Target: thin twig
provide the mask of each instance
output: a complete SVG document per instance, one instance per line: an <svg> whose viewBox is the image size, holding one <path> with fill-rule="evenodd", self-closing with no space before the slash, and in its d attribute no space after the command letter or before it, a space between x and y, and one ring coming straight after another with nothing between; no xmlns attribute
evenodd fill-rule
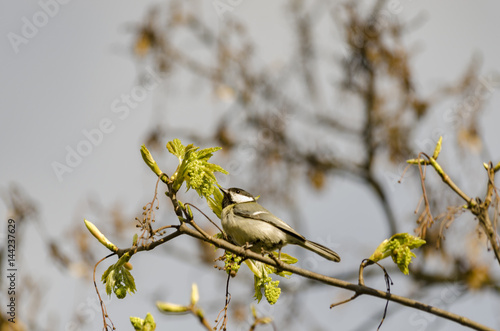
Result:
<svg viewBox="0 0 500 331"><path fill-rule="evenodd" d="M443 170L436 160L434 158L430 158L427 156L428 157L431 164L442 179L442 180L466 202L469 204L474 205L475 201L472 199L459 188Z"/></svg>
<svg viewBox="0 0 500 331"><path fill-rule="evenodd" d="M225 303L224 307L219 313L215 321L217 324L216 323L216 328L221 321L219 321L220 314L224 311L224 314L221 325L219 329L220 330L226 330L227 324L227 312L228 306L231 300L231 295L229 292L229 284L231 276L230 272L227 276L226 288Z"/></svg>
<svg viewBox="0 0 500 331"><path fill-rule="evenodd" d="M108 326L109 326L106 321L107 318L111 324L112 330L116 329L112 321L107 313L107 310L103 300L102 299L100 295L100 293L98 289L95 277L96 273L96 269L99 264L106 259L116 254L118 254L113 252L100 260L95 264L93 272L93 280L95 289L99 299L103 321L103 330L108 330Z"/></svg>
<svg viewBox="0 0 500 331"><path fill-rule="evenodd" d="M389 295L390 293L390 286L393 285L392 279L390 277L388 273L385 268L380 265L381 264L375 263L380 267L381 267L384 272L384 276L386 283L386 291ZM382 325L386 317L388 309L389 300L387 300L386 303L384 310L383 316L377 329L378 330L380 330L380 328Z"/></svg>
<svg viewBox="0 0 500 331"><path fill-rule="evenodd" d="M357 298L360 295L357 293L356 292L353 296L345 300L335 303L334 303L330 305L330 309L341 305L349 302Z"/></svg>
<svg viewBox="0 0 500 331"><path fill-rule="evenodd" d="M360 265L359 271L359 275L358 284L363 285L364 285L364 279L363 274L364 268L370 265L375 264L377 265L383 270L386 283L386 291L389 295L390 293L390 285L393 285L392 279L390 277L386 269L381 265L377 262L374 261L370 259L364 259ZM385 319L388 309L389 299L387 299L386 304L384 309L384 313L381 321L377 329L378 330L379 330L383 323ZM340 304L350 301L354 299L355 299L356 295L350 299L346 301L341 302ZM329 307L332 308L333 304ZM337 305L339 304L334 304Z"/></svg>
<svg viewBox="0 0 500 331"><path fill-rule="evenodd" d="M431 219L431 224L433 221L432 215L430 213L430 209L425 188L425 176L422 170L422 165L431 165L446 184L464 200L467 202L467 207L477 218L484 230L497 260L500 264L500 246L498 233L492 223L489 214L489 207L491 203L493 194L498 191L497 190L494 184L495 168L490 161L486 168L488 175L488 180L487 189L483 203L479 198L473 199L463 192L450 178L438 163L434 157L429 157L426 153L420 152L416 163L419 168L424 199L426 206L426 211ZM422 160L421 155L425 156L428 160ZM425 233L425 226L424 229L424 235Z"/></svg>
<svg viewBox="0 0 500 331"><path fill-rule="evenodd" d="M151 242L147 244L139 246L140 247L133 246L129 248L124 249L120 249L115 253L120 257L127 252L131 256L136 253L143 251L148 251L153 249L159 245L169 241L182 234L180 231L176 231L165 237L159 239L159 240ZM170 227L179 229L180 226L176 225L171 225Z"/></svg>
<svg viewBox="0 0 500 331"><path fill-rule="evenodd" d="M211 218L206 215L201 209L194 205L190 203L185 203L185 205L188 205L194 207L196 209L207 219L222 233L223 233L223 231L215 222L211 220Z"/></svg>
<svg viewBox="0 0 500 331"><path fill-rule="evenodd" d="M426 233L426 229L432 225L434 221L430 208L430 203L429 203L427 194L425 186L425 169L427 168L422 169L422 165L419 161L418 165L420 176L424 202L425 204L425 210L423 213L424 217L422 222L424 222L425 222L426 218L430 218L430 222L427 222L430 224L427 224L423 223L422 229L421 232L421 237L423 237L424 238ZM420 152L418 156L418 160L421 160L423 154L428 160L432 159L426 153L422 152Z"/></svg>

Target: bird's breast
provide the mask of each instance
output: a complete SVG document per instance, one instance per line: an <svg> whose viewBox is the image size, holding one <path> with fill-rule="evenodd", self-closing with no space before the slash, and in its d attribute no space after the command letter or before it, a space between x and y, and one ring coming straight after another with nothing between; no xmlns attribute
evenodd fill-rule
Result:
<svg viewBox="0 0 500 331"><path fill-rule="evenodd" d="M286 243L287 237L285 233L271 224L264 221L239 216L234 214L232 206L224 208L221 215L222 220L221 222L225 233L230 236L234 243L240 245L244 245L247 243L253 244L259 242L263 247L268 248L274 247L280 243Z"/></svg>

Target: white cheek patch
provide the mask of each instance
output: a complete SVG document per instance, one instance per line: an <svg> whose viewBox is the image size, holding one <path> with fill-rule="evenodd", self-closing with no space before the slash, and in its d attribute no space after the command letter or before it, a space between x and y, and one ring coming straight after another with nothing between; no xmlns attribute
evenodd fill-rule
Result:
<svg viewBox="0 0 500 331"><path fill-rule="evenodd" d="M241 195L237 195L232 197L233 201L237 203L251 202L254 201L254 198Z"/></svg>

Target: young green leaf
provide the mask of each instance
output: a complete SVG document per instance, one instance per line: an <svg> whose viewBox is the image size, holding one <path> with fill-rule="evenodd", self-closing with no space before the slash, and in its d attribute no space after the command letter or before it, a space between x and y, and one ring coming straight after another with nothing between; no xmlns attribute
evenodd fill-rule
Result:
<svg viewBox="0 0 500 331"><path fill-rule="evenodd" d="M179 139L175 139L167 143L167 149L173 154L177 156L179 160L179 164L175 172L171 177L173 190L178 191L184 182L186 182L187 190L191 189L195 189L200 196L207 198L213 193L215 186L217 186L217 181L214 172L218 172L228 174L228 172L218 165L209 163L208 160L214 155L212 154L221 149L220 147L213 147L200 150L198 147L191 144L184 146Z"/></svg>
<svg viewBox="0 0 500 331"><path fill-rule="evenodd" d="M141 331L143 326L144 320L138 317L130 317L131 324L133 325L134 329L134 330Z"/></svg>
<svg viewBox="0 0 500 331"><path fill-rule="evenodd" d="M184 157L185 152L185 148L182 144L180 140L176 138L172 141L168 142L166 146L169 152L178 157L180 162L182 162L182 160Z"/></svg>
<svg viewBox="0 0 500 331"><path fill-rule="evenodd" d="M159 176L163 173L162 172L156 162L153 158L150 152L145 146L144 143L141 147L141 153L142 157L145 162L156 175Z"/></svg>
<svg viewBox="0 0 500 331"><path fill-rule="evenodd" d="M132 275L128 269L125 265L129 261L130 257L128 254L124 254L117 262L109 267L103 274L100 280L105 284L106 292L110 296L113 291L117 297L117 298L121 299L125 297L127 293L134 293L136 289L135 281Z"/></svg>
<svg viewBox="0 0 500 331"><path fill-rule="evenodd" d="M200 160L207 160L214 155L213 154L213 153L223 148L219 147L211 147L213 148L208 148L201 150L197 152L197 158Z"/></svg>
<svg viewBox="0 0 500 331"><path fill-rule="evenodd" d="M188 311L190 307L188 307L181 305L165 302L161 302L159 301L155 303L157 307L161 312L168 313L184 313Z"/></svg>
<svg viewBox="0 0 500 331"><path fill-rule="evenodd" d="M263 296L262 294L263 282L263 278L260 278L255 275L254 276L254 288L255 292L254 297L257 301L259 304Z"/></svg>
<svg viewBox="0 0 500 331"><path fill-rule="evenodd" d="M279 298L281 291L279 287L279 281L273 281L271 277L265 276L260 278L254 275L254 286L255 292L254 297L259 303L263 296L262 292L264 292L264 296L265 296L268 303L272 305L276 303Z"/></svg>
<svg viewBox="0 0 500 331"><path fill-rule="evenodd" d="M197 151L198 147L193 147L188 151L186 151L185 157L180 166L178 172L178 181L186 181L187 189L195 189L199 195L206 198L212 195L217 185L217 181L214 172L220 172L225 174L229 173L221 167L217 165L209 163L208 159L212 156L211 152L221 149L219 148L213 148L205 149L201 151ZM182 182L178 182L179 188L181 183Z"/></svg>
<svg viewBox="0 0 500 331"><path fill-rule="evenodd" d="M147 313L146 318L142 319L138 317L130 317L130 319L131 323L136 331L154 331L156 328L156 324L153 317L150 313Z"/></svg>
<svg viewBox="0 0 500 331"><path fill-rule="evenodd" d="M410 250L419 247L426 243L423 239L411 235L407 233L401 233L393 235L390 239L384 240L370 257L369 259L375 262L377 262L389 256L391 256L394 262L403 274L408 275L409 271L409 266L413 257L417 256Z"/></svg>
<svg viewBox="0 0 500 331"><path fill-rule="evenodd" d="M191 304L192 306L196 305L199 300L199 293L198 288L196 283L194 283L192 284L191 297Z"/></svg>
<svg viewBox="0 0 500 331"><path fill-rule="evenodd" d="M84 222L87 228L96 239L102 244L110 250L114 252L118 251L118 247L108 240L93 223L84 219Z"/></svg>
<svg viewBox="0 0 500 331"><path fill-rule="evenodd" d="M221 217L222 208L223 194L219 189L214 189L212 194L213 198L211 196L207 197L207 203L210 208L216 216L220 219Z"/></svg>
<svg viewBox="0 0 500 331"><path fill-rule="evenodd" d="M298 259L290 255L283 252L281 252L281 254L280 258L282 262L289 264L294 264L298 262ZM279 257L279 255L277 252L273 252L273 254L277 257Z"/></svg>

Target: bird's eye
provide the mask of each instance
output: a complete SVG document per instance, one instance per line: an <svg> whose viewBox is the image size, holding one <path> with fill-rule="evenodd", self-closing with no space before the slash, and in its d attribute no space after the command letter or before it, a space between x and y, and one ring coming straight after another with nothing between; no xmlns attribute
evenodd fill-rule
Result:
<svg viewBox="0 0 500 331"><path fill-rule="evenodd" d="M240 194L240 190L239 189L235 191L237 194Z"/></svg>

